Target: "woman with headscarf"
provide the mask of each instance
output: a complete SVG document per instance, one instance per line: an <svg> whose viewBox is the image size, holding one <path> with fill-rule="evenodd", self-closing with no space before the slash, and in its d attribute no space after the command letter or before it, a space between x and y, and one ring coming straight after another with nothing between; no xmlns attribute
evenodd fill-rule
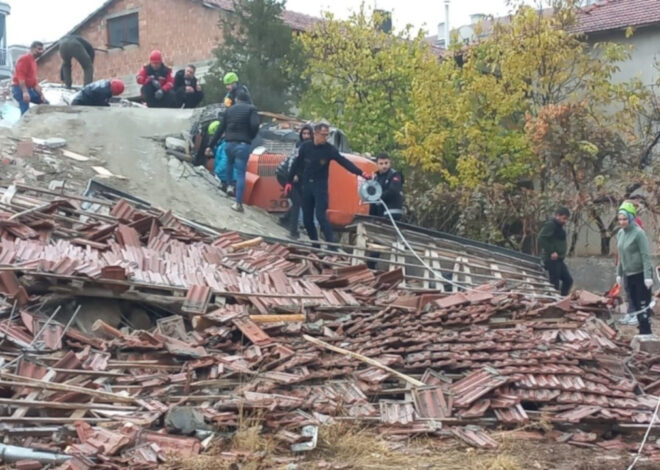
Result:
<svg viewBox="0 0 660 470"><path fill-rule="evenodd" d="M617 284L625 287L632 305L632 310L637 318L639 334L644 335L651 334L650 319L651 288L653 284L653 269L650 256L648 240L646 234L635 222L635 214L625 202L619 209L617 217L620 228L617 234L618 259L616 275Z"/></svg>
<svg viewBox="0 0 660 470"><path fill-rule="evenodd" d="M298 151L301 145L305 142L313 139L313 129L311 124L304 124L299 133L299 139L291 155L281 164L281 168L278 168L282 174L281 179L278 175L278 180L284 189L284 195L290 199L291 203L290 207L286 214L281 219L281 223L289 229L289 236L294 239L299 239L299 230L298 230L302 199L302 192L300 182L302 178L302 174L296 175L297 181L292 185L287 183L289 173L294 160L298 157Z"/></svg>

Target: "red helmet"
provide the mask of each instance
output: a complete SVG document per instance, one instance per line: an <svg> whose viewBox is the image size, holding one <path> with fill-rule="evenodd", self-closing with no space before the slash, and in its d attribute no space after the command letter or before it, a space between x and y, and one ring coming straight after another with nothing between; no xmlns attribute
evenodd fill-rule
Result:
<svg viewBox="0 0 660 470"><path fill-rule="evenodd" d="M124 92L125 87L124 83L122 80L116 79L112 79L110 85L111 91L113 96L115 96L119 95Z"/></svg>
<svg viewBox="0 0 660 470"><path fill-rule="evenodd" d="M155 62L162 63L162 55L160 51L159 50L155 50L151 52L150 57L150 62Z"/></svg>

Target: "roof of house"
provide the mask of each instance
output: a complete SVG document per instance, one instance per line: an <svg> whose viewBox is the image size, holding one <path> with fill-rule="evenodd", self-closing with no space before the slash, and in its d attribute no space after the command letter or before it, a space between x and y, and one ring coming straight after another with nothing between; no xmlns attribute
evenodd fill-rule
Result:
<svg viewBox="0 0 660 470"><path fill-rule="evenodd" d="M578 14L577 25L573 28L574 32L590 34L632 27L642 27L660 23L660 0L602 0L598 2L581 8ZM494 22L501 22L506 23L510 21L511 15L489 19L482 21L483 35L487 35L492 31ZM425 38L430 44L437 44L440 39L436 34ZM552 14L552 9L548 8L543 10L543 14Z"/></svg>
<svg viewBox="0 0 660 470"><path fill-rule="evenodd" d="M309 15L288 10L285 10L282 15L282 20L294 30L299 31L307 31L320 19ZM84 26L95 17L111 5L115 0L107 0L71 29L66 35L77 34L80 30ZM191 0L210 7L215 7L227 11L234 11L233 0ZM57 49L58 41L49 46L39 59L42 59Z"/></svg>
<svg viewBox="0 0 660 470"><path fill-rule="evenodd" d="M583 33L592 33L601 32L630 27L642 27L656 23L660 23L660 0L603 0L603 1L584 7L579 14L578 21L575 31Z"/></svg>

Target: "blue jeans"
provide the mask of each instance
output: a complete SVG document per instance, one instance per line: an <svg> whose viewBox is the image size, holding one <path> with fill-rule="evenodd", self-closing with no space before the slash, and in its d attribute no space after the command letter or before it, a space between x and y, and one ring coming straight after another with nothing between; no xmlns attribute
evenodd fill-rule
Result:
<svg viewBox="0 0 660 470"><path fill-rule="evenodd" d="M314 221L315 214L326 241L330 243L334 242L334 236L332 227L326 216L326 212L328 208L328 191L327 182L305 182L303 186L302 199L303 222L310 240L314 241L318 241L318 233ZM331 251L337 248L329 247ZM320 245L314 244L315 248Z"/></svg>
<svg viewBox="0 0 660 470"><path fill-rule="evenodd" d="M12 85L12 95L14 99L18 102L20 110L22 116L29 108L29 103L25 103L23 100L23 93L21 87L17 85ZM31 102L37 104L43 104L40 96L34 88L27 88L28 94L29 92Z"/></svg>
<svg viewBox="0 0 660 470"><path fill-rule="evenodd" d="M226 142L225 150L227 155L226 176L226 181L232 181L234 175L235 176L236 184L236 202L242 204L245 182L246 170L251 148L249 144L242 142Z"/></svg>

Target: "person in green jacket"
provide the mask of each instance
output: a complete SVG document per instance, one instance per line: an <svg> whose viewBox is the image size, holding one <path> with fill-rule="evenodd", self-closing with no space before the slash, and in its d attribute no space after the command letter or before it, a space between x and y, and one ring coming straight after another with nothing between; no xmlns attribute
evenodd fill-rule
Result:
<svg viewBox="0 0 660 470"><path fill-rule="evenodd" d="M564 207L560 207L555 212L554 217L547 221L543 226L538 236L538 241L540 246L545 267L548 272L550 283L558 290L560 290L562 296L567 296L570 292L573 282L571 275L564 261L567 251L567 239L564 227L568 221L570 214L569 210Z"/></svg>
<svg viewBox="0 0 660 470"><path fill-rule="evenodd" d="M648 239L645 232L634 222L635 214L621 207L618 212L617 217L620 228L617 234L618 261L616 271L616 282L627 290L637 321L640 335L651 334L650 318L651 290L653 283L653 269L650 256Z"/></svg>

